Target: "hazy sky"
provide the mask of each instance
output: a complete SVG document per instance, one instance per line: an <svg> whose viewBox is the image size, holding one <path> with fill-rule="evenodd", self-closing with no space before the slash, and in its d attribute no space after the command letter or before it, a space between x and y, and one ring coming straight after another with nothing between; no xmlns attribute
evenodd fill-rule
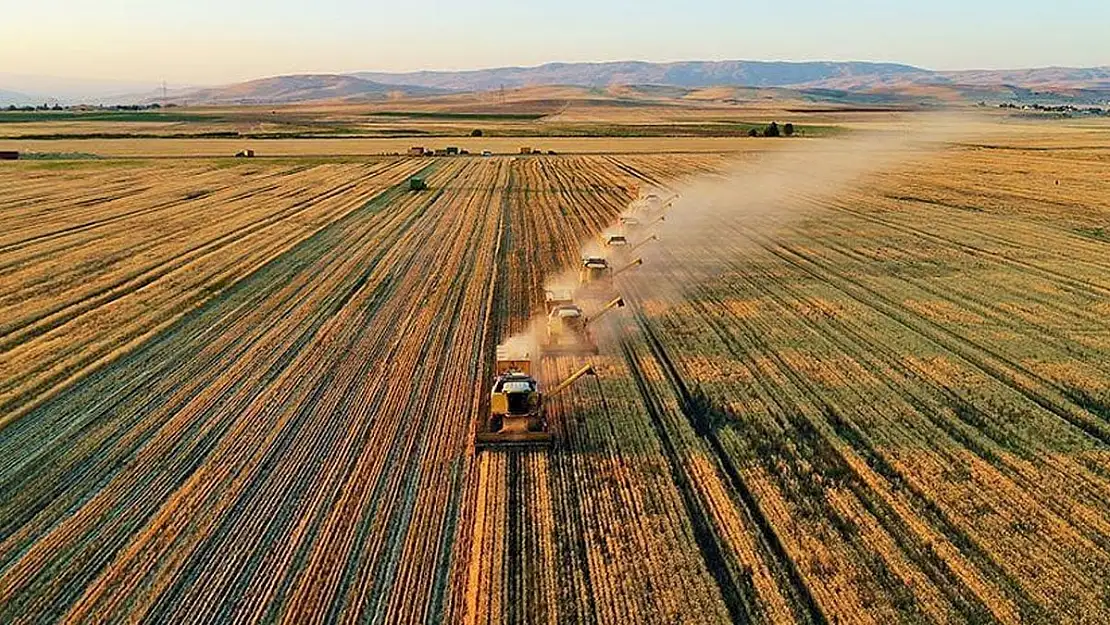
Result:
<svg viewBox="0 0 1110 625"><path fill-rule="evenodd" d="M862 60L895 61L936 69L1110 65L1110 0L605 0L524 1L502 0L387 2L371 0L0 0L0 73L149 81L167 80L171 84L215 84L284 73L371 70L459 69L511 65L534 65L549 61L739 59L780 60Z"/></svg>

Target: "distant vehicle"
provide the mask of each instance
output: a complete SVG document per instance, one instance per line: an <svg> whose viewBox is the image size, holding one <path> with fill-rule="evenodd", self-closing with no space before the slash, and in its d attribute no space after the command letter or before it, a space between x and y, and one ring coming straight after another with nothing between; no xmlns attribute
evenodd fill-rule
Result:
<svg viewBox="0 0 1110 625"><path fill-rule="evenodd" d="M422 146L413 146L409 148L408 154L411 156L423 156L427 150Z"/></svg>
<svg viewBox="0 0 1110 625"><path fill-rule="evenodd" d="M489 157L492 156L492 152L489 150L484 150L481 152L481 156L485 157Z"/></svg>
<svg viewBox="0 0 1110 625"><path fill-rule="evenodd" d="M458 155L459 153L459 148L457 147L451 146L447 146L445 151L447 155Z"/></svg>
<svg viewBox="0 0 1110 625"><path fill-rule="evenodd" d="M235 157L240 158L253 158L255 155L255 151L252 149L245 149L241 150L235 154Z"/></svg>

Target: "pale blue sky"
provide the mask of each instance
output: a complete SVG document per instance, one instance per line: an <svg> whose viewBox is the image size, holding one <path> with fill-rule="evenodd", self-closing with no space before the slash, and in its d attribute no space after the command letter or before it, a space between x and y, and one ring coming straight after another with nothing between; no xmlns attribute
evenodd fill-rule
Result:
<svg viewBox="0 0 1110 625"><path fill-rule="evenodd" d="M935 69L1110 65L1110 0L774 0L690 0L682 2L651 0L564 0L560 3L499 0L396 2L345 0L188 0L0 0L0 73L154 81L164 78L172 84L212 84L286 73L379 70L453 69L536 64L552 61L739 59L776 60L892 60Z"/></svg>

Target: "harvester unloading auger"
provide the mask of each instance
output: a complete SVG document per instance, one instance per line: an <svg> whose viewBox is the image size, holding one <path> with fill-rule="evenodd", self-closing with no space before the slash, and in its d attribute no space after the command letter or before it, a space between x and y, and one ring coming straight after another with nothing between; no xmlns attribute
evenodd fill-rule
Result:
<svg viewBox="0 0 1110 625"><path fill-rule="evenodd" d="M555 439L549 428L544 409L545 400L557 396L578 380L587 375L596 375L591 364L584 366L546 393L541 392L539 383L532 374L532 360L528 354L513 354L499 347L495 371L496 375L491 393L488 419L476 435L475 445L479 449L498 449L549 446Z"/></svg>
<svg viewBox="0 0 1110 625"><path fill-rule="evenodd" d="M628 253L633 252L651 241L655 241L659 239L658 235L653 234L628 249Z"/></svg>

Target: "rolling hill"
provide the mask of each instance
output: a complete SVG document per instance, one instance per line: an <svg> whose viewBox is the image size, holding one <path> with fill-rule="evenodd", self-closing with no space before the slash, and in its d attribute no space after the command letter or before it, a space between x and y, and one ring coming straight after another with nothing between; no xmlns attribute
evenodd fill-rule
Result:
<svg viewBox="0 0 1110 625"><path fill-rule="evenodd" d="M274 104L328 100L379 100L395 97L425 96L446 93L446 90L432 87L383 84L353 76L330 74L311 74L270 77L230 85L187 91L168 98L168 102L195 104ZM150 100L162 101L161 97Z"/></svg>

